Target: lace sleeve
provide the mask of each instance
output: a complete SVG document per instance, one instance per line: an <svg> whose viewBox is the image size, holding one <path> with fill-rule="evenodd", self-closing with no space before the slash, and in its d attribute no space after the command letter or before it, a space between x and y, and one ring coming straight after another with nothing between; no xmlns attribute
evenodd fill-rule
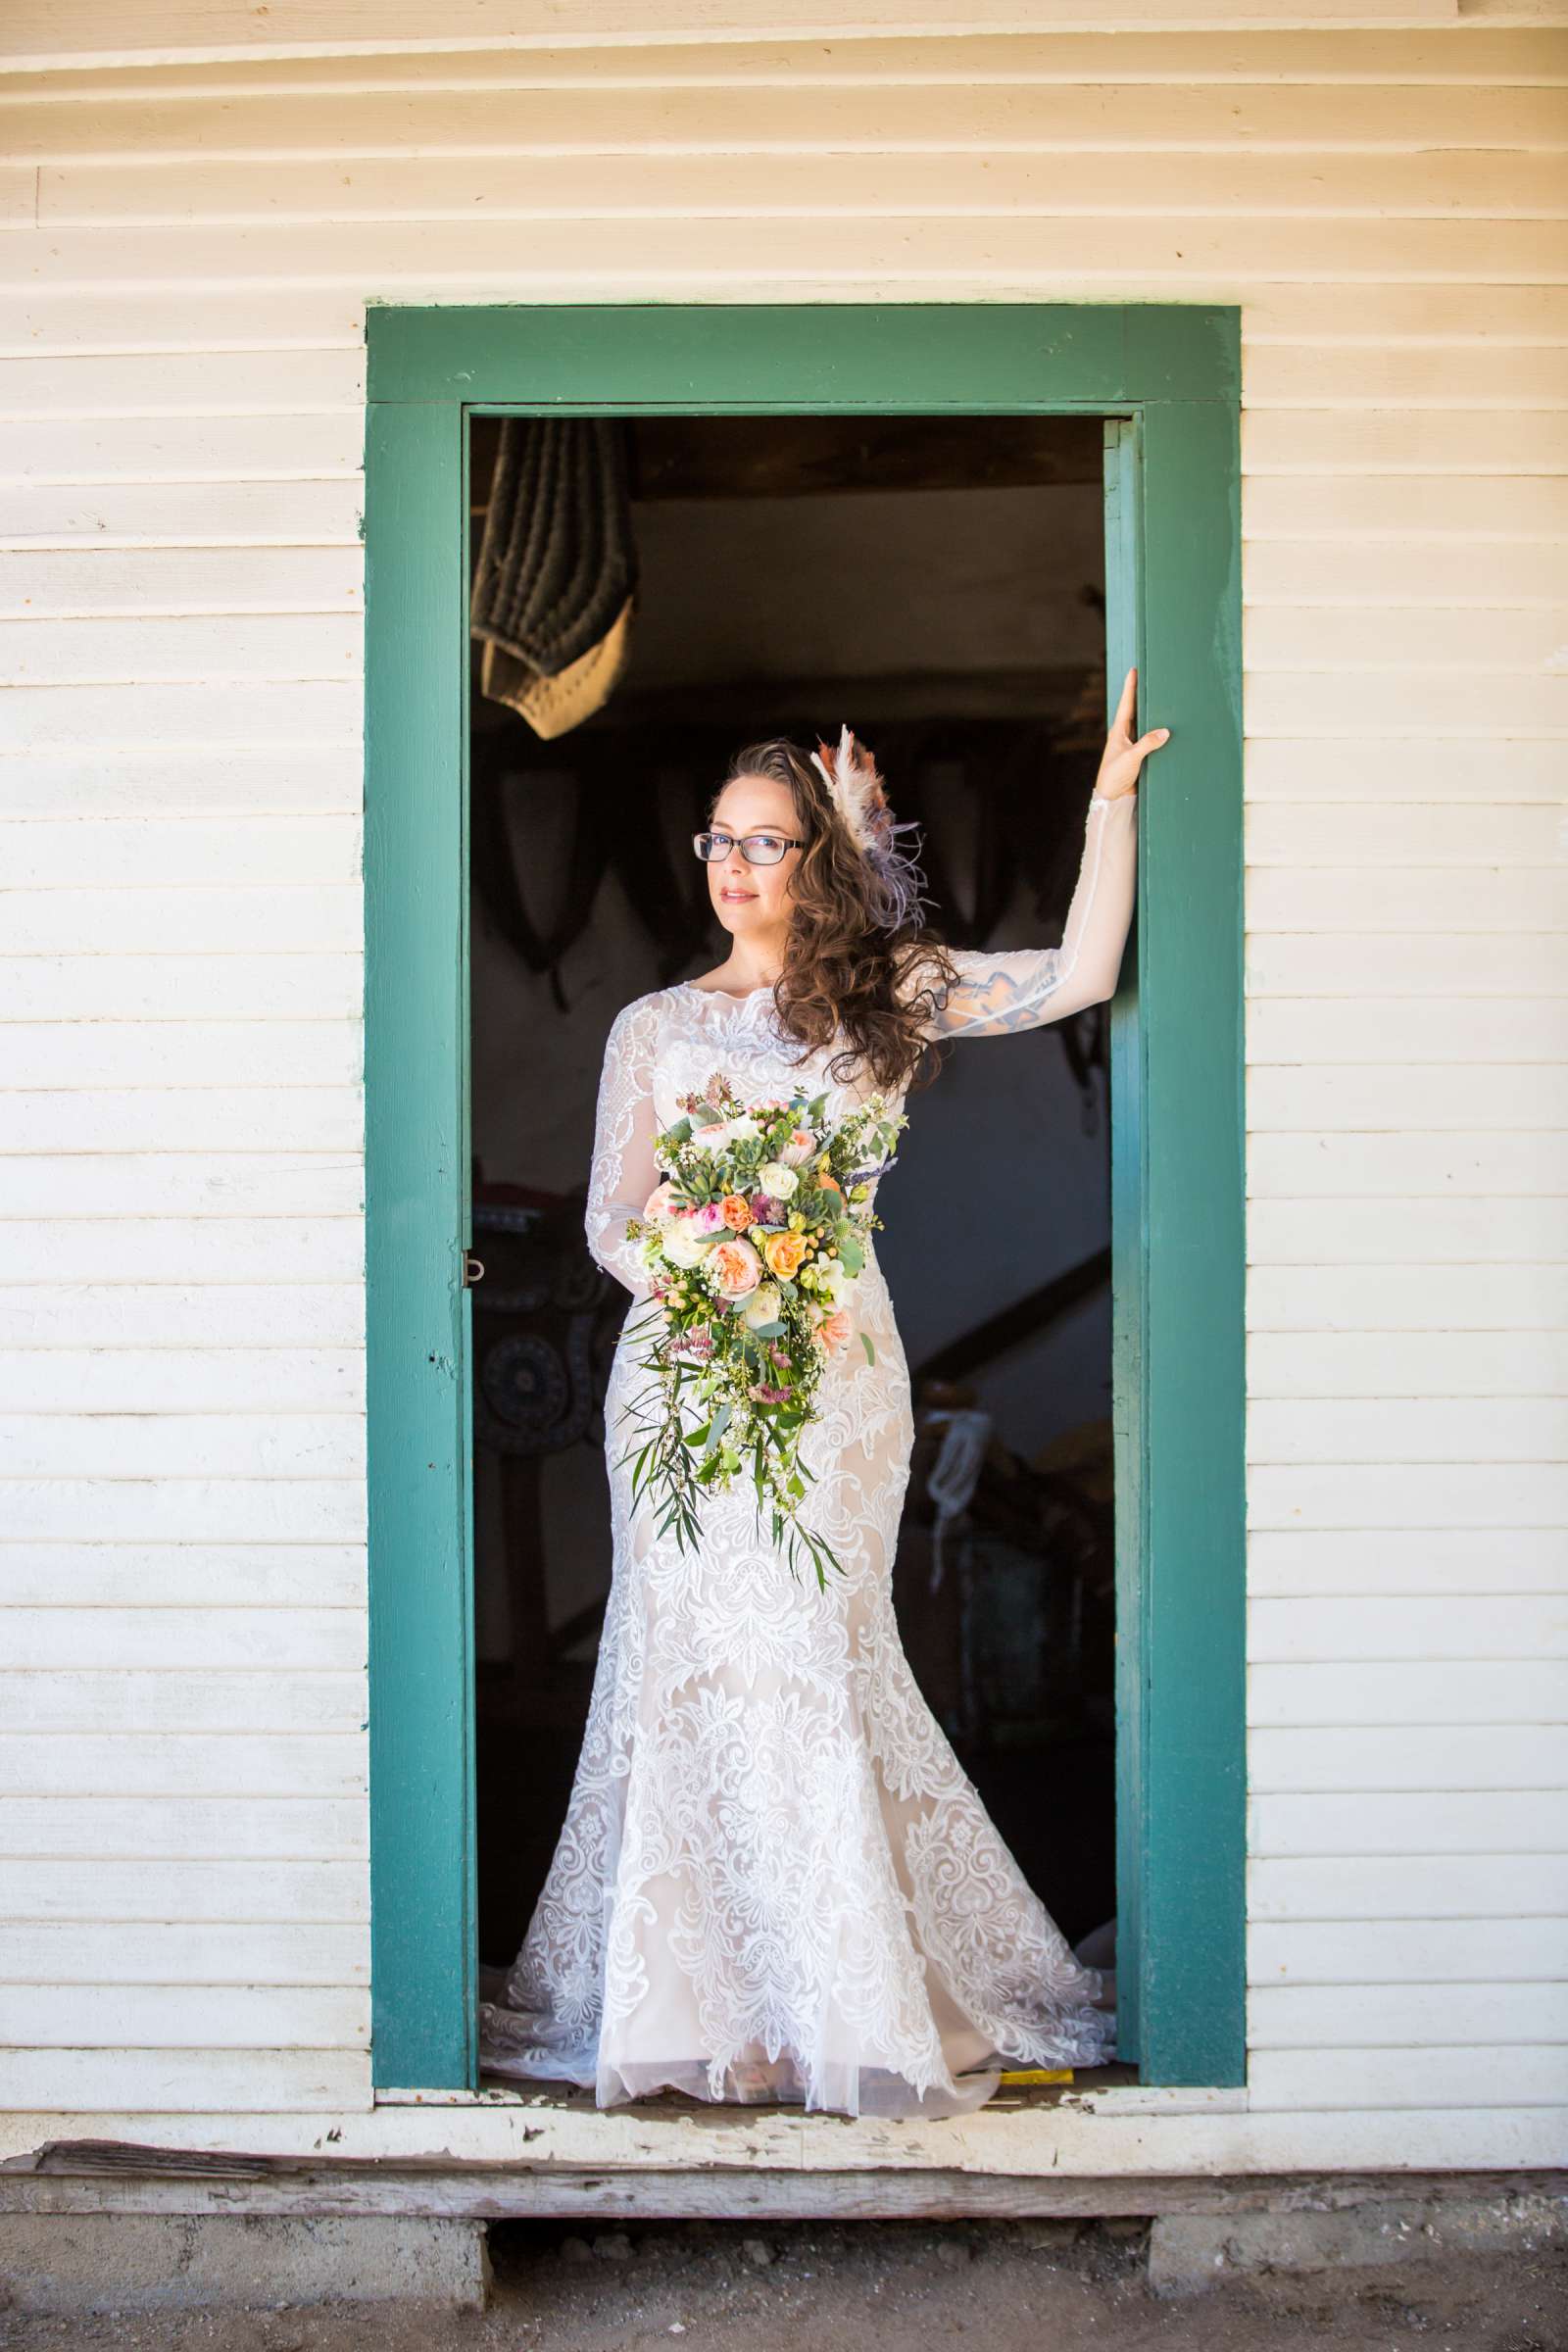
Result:
<svg viewBox="0 0 1568 2352"><path fill-rule="evenodd" d="M1088 808L1081 864L1059 947L1001 951L950 950L960 978L929 1016L928 1031L934 1037L996 1036L1044 1025L1113 996L1136 900L1136 790L1108 799L1093 794Z"/></svg>
<svg viewBox="0 0 1568 2352"><path fill-rule="evenodd" d="M658 1123L653 1095L659 1027L657 1005L645 997L623 1007L612 1022L607 1041L597 1102L594 1144L584 1223L589 1249L596 1261L639 1298L649 1296L650 1286L638 1244L625 1239L626 1219L640 1215L661 1175L652 1151Z"/></svg>

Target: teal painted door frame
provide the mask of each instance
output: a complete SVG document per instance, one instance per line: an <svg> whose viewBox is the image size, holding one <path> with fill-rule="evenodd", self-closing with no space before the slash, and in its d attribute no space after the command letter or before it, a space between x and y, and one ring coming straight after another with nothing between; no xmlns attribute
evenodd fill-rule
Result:
<svg viewBox="0 0 1568 2352"><path fill-rule="evenodd" d="M1231 307L1132 304L651 305L370 309L367 472L366 1020L373 2078L379 2088L459 2089L474 2083L476 2008L469 1368L466 866L468 414L1095 413L1104 417L1108 715L1129 662L1140 666L1140 724L1171 727L1141 790L1138 922L1111 1015L1113 1338L1117 1493L1117 1840L1120 2044L1150 2084L1232 2085L1245 2082L1244 1153L1239 311Z"/></svg>

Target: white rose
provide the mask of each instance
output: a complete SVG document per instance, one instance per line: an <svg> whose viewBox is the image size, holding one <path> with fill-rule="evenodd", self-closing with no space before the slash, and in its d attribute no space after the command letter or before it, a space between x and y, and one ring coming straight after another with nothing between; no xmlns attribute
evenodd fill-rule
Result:
<svg viewBox="0 0 1568 2352"><path fill-rule="evenodd" d="M795 1170L778 1161L765 1163L758 1172L757 1183L770 1198L786 1202L798 1190L799 1178Z"/></svg>
<svg viewBox="0 0 1568 2352"><path fill-rule="evenodd" d="M761 1130L758 1121L749 1114L738 1114L727 1122L727 1132L730 1139L752 1139L760 1135Z"/></svg>
<svg viewBox="0 0 1568 2352"><path fill-rule="evenodd" d="M840 1259L824 1257L818 1260L817 1295L828 1298L834 1307L842 1305L851 1278Z"/></svg>
<svg viewBox="0 0 1568 2352"><path fill-rule="evenodd" d="M778 1319L781 1302L781 1296L776 1286L761 1283L745 1302L741 1310L744 1321L754 1329Z"/></svg>
<svg viewBox="0 0 1568 2352"><path fill-rule="evenodd" d="M666 1224L663 1234L663 1248L666 1258L677 1267L692 1268L702 1262L718 1235L705 1236L692 1231L688 1220L682 1219Z"/></svg>

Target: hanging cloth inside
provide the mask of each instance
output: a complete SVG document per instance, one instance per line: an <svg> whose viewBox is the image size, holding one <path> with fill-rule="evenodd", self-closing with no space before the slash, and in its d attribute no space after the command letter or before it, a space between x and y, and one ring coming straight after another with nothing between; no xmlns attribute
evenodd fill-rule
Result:
<svg viewBox="0 0 1568 2352"><path fill-rule="evenodd" d="M470 604L470 628L482 644L480 691L523 715L538 736L552 739L577 726L610 699L627 664L638 573L630 507L628 423L620 418L554 417L501 419L497 458Z"/></svg>

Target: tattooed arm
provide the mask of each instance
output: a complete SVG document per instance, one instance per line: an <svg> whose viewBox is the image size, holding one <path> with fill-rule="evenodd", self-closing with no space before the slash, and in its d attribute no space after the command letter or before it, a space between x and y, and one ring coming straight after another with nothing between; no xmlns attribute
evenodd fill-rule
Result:
<svg viewBox="0 0 1568 2352"><path fill-rule="evenodd" d="M1107 798L1097 791L1089 803L1082 861L1059 948L990 951L950 950L961 977L928 1018L929 1033L936 1037L998 1036L1050 1023L1114 995L1136 898L1136 790Z"/></svg>

